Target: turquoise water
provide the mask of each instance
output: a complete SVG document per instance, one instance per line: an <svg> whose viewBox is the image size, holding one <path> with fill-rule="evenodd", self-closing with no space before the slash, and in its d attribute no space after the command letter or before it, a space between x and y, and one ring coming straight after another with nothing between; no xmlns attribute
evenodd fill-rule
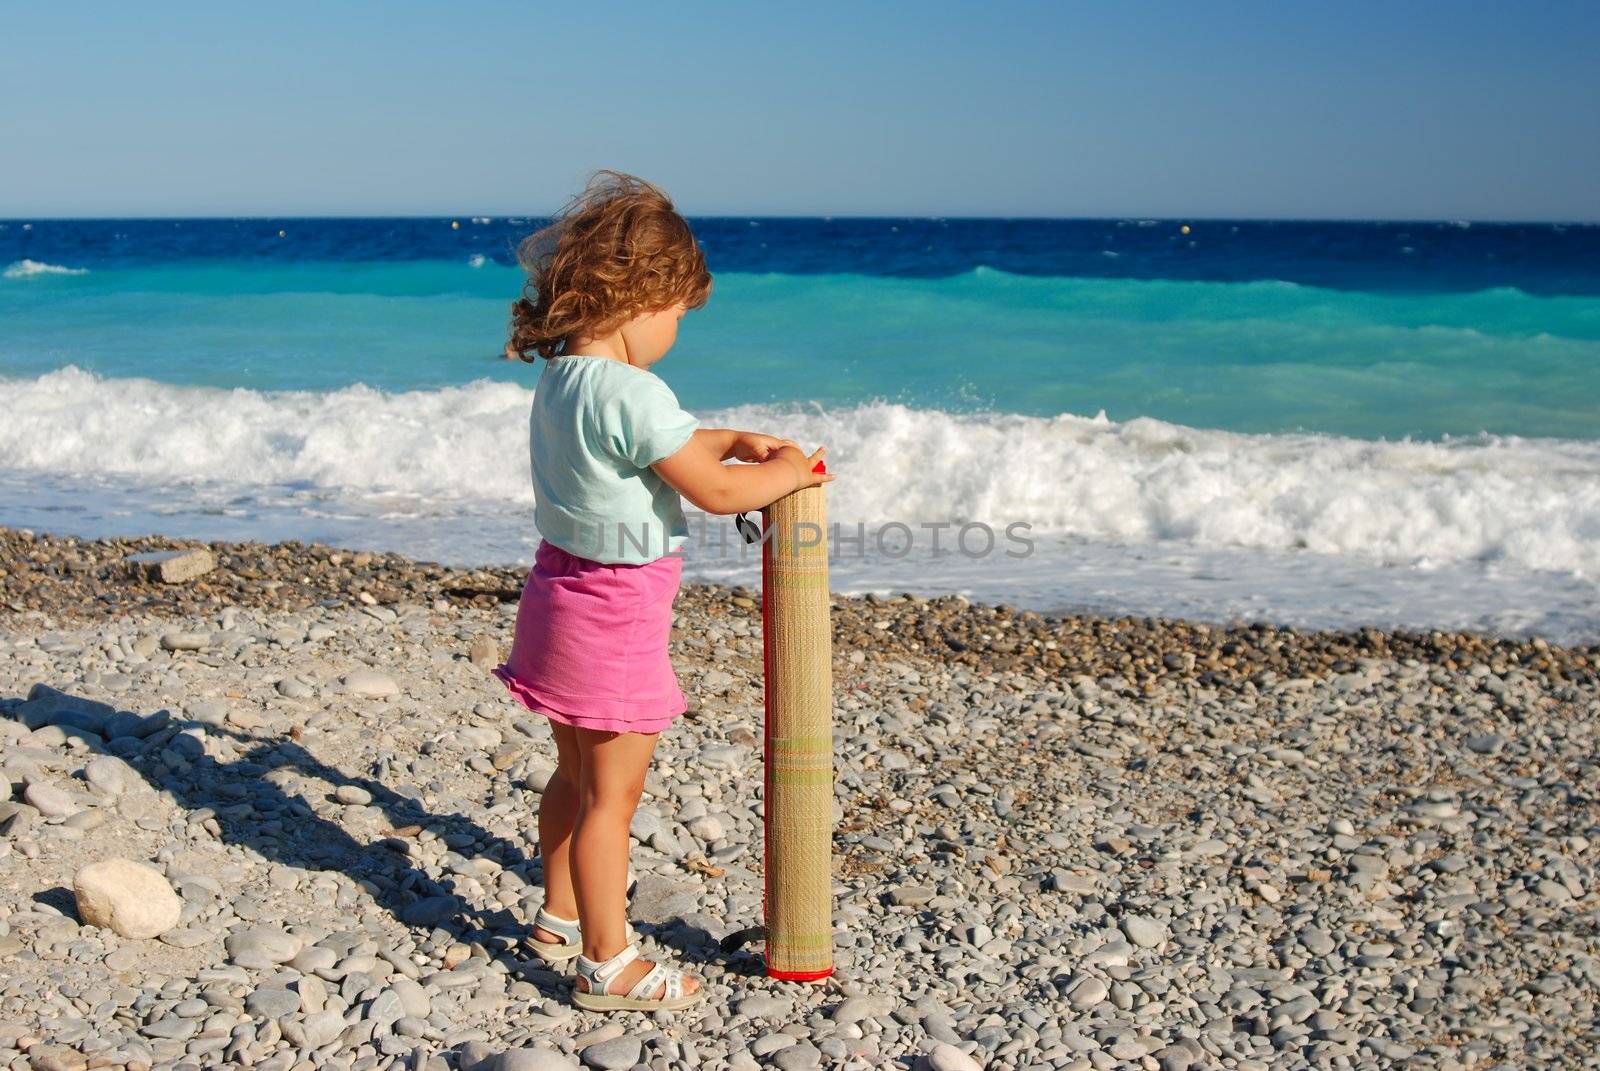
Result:
<svg viewBox="0 0 1600 1071"><path fill-rule="evenodd" d="M1600 438L1600 297L1533 296L1508 287L1461 293L1390 294L1328 289L1280 281L1232 282L1020 276L981 267L946 278L901 278L847 274L719 273L710 305L685 319L678 346L657 368L691 409L710 410L745 404L858 405L872 400L955 413L1148 417L1192 427L1261 434L1303 431L1370 439L1488 434L1586 439ZM537 368L499 359L505 312L522 276L502 264L411 261L398 263L180 264L65 274L13 267L0 281L0 375L30 379L70 365L107 377L258 390L334 390L360 383L387 391L433 389L483 379L531 384Z"/></svg>

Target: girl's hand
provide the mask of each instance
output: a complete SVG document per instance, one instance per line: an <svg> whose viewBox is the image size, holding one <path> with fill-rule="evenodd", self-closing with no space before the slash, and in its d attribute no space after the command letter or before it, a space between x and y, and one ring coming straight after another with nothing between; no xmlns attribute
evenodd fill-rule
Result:
<svg viewBox="0 0 1600 1071"><path fill-rule="evenodd" d="M798 481L794 490L817 486L834 480L837 476L832 473L819 473L815 471L817 463L823 460L822 455L827 451L826 447L820 447L808 457L803 450L786 441L775 455L794 465L797 471Z"/></svg>
<svg viewBox="0 0 1600 1071"><path fill-rule="evenodd" d="M732 447L732 456L741 462L762 462L767 460L785 445L799 448L797 443L792 440L779 438L755 432L738 432Z"/></svg>

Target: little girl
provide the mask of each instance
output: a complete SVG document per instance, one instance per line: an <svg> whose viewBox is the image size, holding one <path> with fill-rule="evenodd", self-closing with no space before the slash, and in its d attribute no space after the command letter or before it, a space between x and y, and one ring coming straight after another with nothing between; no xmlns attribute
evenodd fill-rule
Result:
<svg viewBox="0 0 1600 1071"><path fill-rule="evenodd" d="M575 1004L585 1009L678 1009L705 996L695 976L641 959L626 919L629 826L658 737L687 706L669 659L668 644L687 528L679 495L709 514L731 514L760 508L798 489L833 480L833 475L812 472L825 447L808 456L792 441L752 432L703 428L650 369L674 345L679 319L708 301L712 280L690 228L661 189L630 175L602 170L550 225L522 242L518 256L530 279L513 309L510 347L525 362L543 358L530 418L530 449L540 543L522 593L511 654L493 671L520 703L548 718L560 760L539 805L539 833L546 891L531 939L540 954L553 962L576 958Z"/></svg>

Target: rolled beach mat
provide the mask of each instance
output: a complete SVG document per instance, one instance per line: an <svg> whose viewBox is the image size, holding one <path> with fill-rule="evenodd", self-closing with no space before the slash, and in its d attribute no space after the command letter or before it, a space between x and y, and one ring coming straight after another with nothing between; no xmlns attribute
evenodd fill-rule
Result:
<svg viewBox="0 0 1600 1071"><path fill-rule="evenodd" d="M833 972L831 839L833 810L831 626L825 487L799 489L763 509L763 637L765 680L764 761L765 822L764 877L765 963L769 977L798 981L820 980ZM813 471L826 471L820 461Z"/></svg>

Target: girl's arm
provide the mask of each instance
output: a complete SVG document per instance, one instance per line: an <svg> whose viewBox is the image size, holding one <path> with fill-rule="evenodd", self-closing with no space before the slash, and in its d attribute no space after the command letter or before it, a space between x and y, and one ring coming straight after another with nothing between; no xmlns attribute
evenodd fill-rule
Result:
<svg viewBox="0 0 1600 1071"><path fill-rule="evenodd" d="M769 449L775 449L780 442L789 441L754 432L720 428L700 428L694 434L698 437L703 436L709 449L724 462L731 460L766 460Z"/></svg>
<svg viewBox="0 0 1600 1071"><path fill-rule="evenodd" d="M721 440L717 433L723 429L709 429L709 435L698 429L678 452L650 466L664 482L675 489L696 508L710 514L725 515L761 508L802 487L814 486L833 480L833 474L811 472L827 448L821 447L809 457L797 447L786 445L772 454L769 460L760 463L724 465L717 451Z"/></svg>
<svg viewBox="0 0 1600 1071"><path fill-rule="evenodd" d="M733 457L733 450L740 433L734 429L716 428L701 428L694 431L694 438L703 440L707 448L724 462Z"/></svg>

